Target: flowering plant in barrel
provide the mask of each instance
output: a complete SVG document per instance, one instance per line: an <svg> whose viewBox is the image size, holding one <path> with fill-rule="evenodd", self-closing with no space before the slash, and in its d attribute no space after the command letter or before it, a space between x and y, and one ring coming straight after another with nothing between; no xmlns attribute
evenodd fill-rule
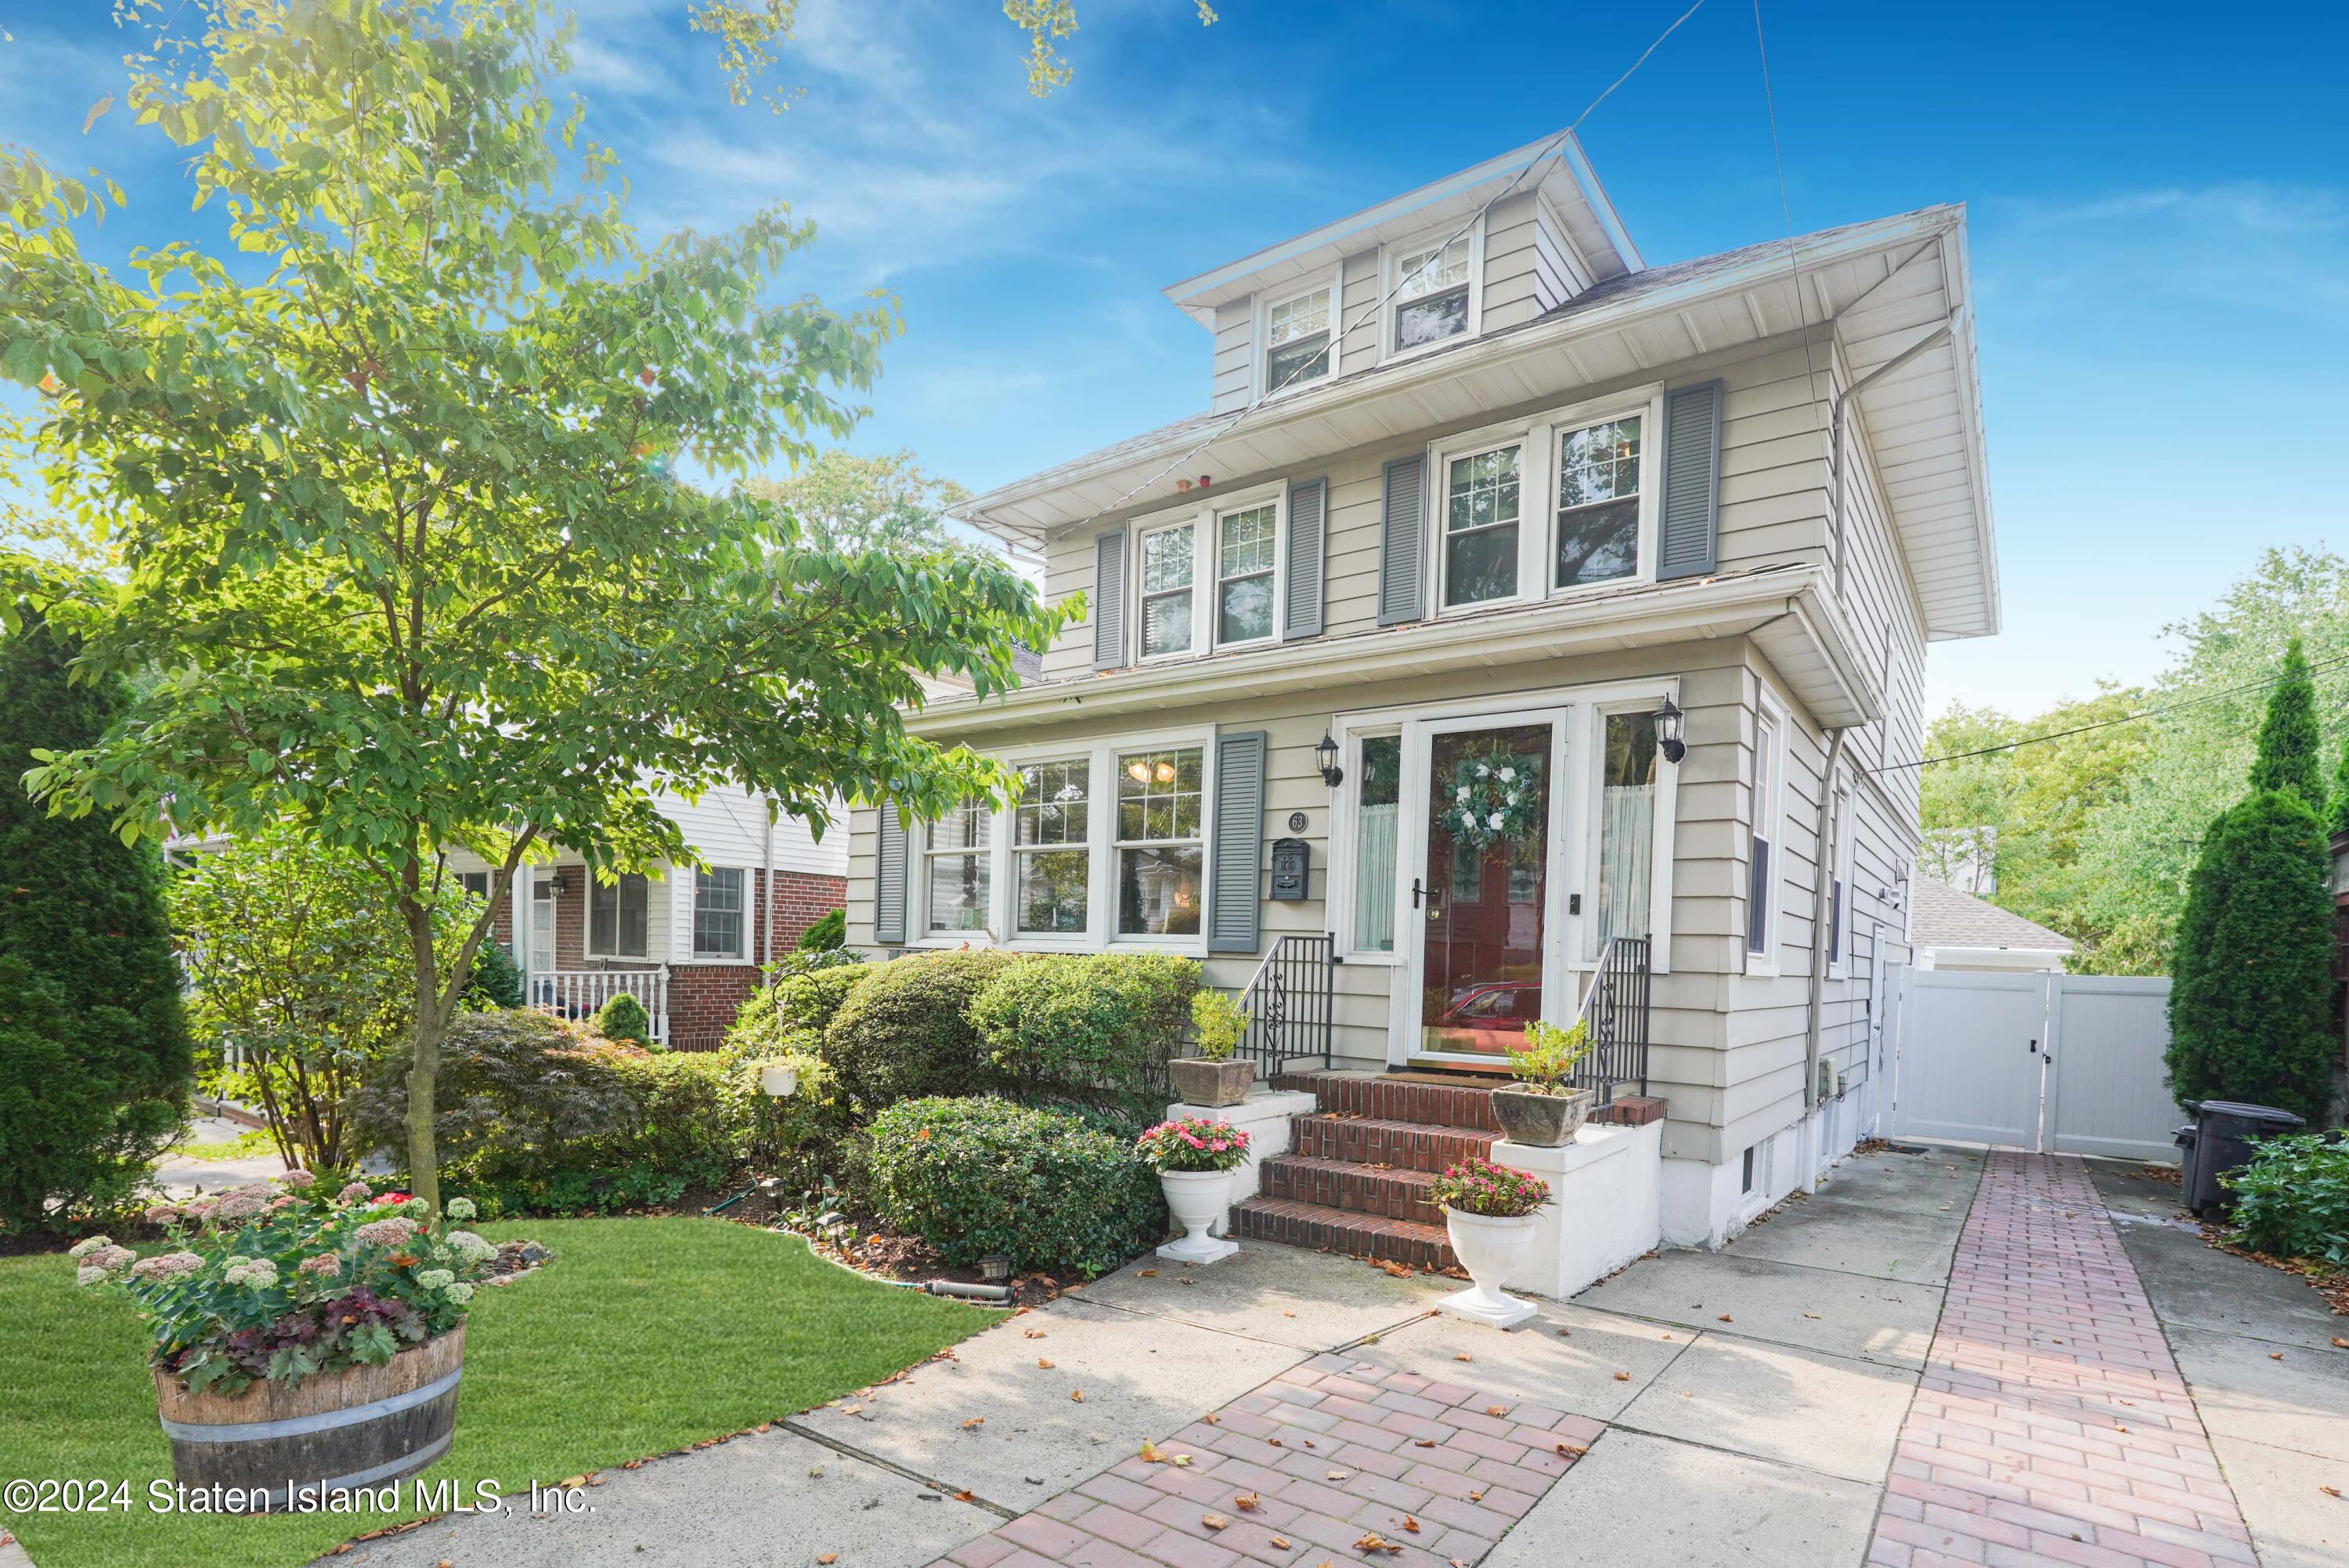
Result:
<svg viewBox="0 0 2349 1568"><path fill-rule="evenodd" d="M376 1197L363 1181L326 1193L305 1171L292 1171L274 1180L148 1211L170 1237L169 1250L142 1258L100 1235L73 1248L80 1284L123 1294L138 1305L152 1331L152 1363L190 1392L233 1396L263 1378L290 1388L316 1375L358 1366L378 1366L459 1326L494 1246L471 1231L445 1229L422 1201L397 1192ZM447 1204L447 1219L472 1218L473 1204L457 1198Z"/></svg>

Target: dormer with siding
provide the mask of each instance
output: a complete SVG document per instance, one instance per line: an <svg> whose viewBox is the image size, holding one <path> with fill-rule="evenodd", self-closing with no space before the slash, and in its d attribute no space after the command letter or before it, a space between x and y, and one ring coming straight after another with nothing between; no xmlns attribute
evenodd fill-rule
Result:
<svg viewBox="0 0 2349 1568"><path fill-rule="evenodd" d="M966 521L1042 554L1049 598L1087 607L1043 655L1040 676L998 698L933 701L908 727L1014 763L1027 792L926 824L866 807L854 812L849 887L851 942L878 949L993 942L1020 951L1168 950L1199 956L1210 983L1239 991L1295 943L1325 943L1336 959L1331 1055L1341 1066L1489 1070L1526 1018L1572 1019L1611 955L1636 951L1654 1000L1650 1091L1663 1102L1663 1210L1671 1239L1718 1243L1874 1124L1885 989L1908 958L1901 899L1915 861L1924 658L1932 641L1993 634L2001 614L1962 207L1941 205L1665 265L1643 260L1569 136L1520 150L1174 284L1167 295L1211 335L1207 408L974 499ZM1485 799L1498 828L1446 818L1481 761L1539 794L1538 808ZM1273 887L1274 843L1308 872Z"/></svg>

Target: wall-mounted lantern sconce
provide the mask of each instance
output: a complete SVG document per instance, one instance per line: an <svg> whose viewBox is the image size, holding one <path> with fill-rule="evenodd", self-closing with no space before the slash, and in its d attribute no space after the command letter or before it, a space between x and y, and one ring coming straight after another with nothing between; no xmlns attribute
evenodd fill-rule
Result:
<svg viewBox="0 0 2349 1568"><path fill-rule="evenodd" d="M1328 786L1334 788L1342 782L1343 773L1339 765L1339 747L1327 729L1315 749L1316 761L1321 776Z"/></svg>
<svg viewBox="0 0 2349 1568"><path fill-rule="evenodd" d="M1686 748L1682 735L1684 714L1676 705L1670 695L1666 694L1660 707L1653 716L1660 749L1665 759L1676 765L1682 760Z"/></svg>

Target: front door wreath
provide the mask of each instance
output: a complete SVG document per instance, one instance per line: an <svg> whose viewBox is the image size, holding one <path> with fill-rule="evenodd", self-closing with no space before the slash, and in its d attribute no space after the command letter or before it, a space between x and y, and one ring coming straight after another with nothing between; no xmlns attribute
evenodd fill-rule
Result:
<svg viewBox="0 0 2349 1568"><path fill-rule="evenodd" d="M1481 848L1497 841L1528 836L1540 830L1545 799L1541 786L1543 758L1537 754L1494 753L1464 758L1455 765L1446 806L1438 819L1455 841Z"/></svg>

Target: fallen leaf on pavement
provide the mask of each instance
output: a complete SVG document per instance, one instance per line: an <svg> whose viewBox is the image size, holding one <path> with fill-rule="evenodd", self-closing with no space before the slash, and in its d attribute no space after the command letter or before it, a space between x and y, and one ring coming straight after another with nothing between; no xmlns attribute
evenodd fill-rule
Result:
<svg viewBox="0 0 2349 1568"><path fill-rule="evenodd" d="M982 1426L985 1422L985 1418L972 1418L963 1420L960 1425L963 1429L968 1429Z"/></svg>
<svg viewBox="0 0 2349 1568"><path fill-rule="evenodd" d="M1267 1439L1268 1445L1278 1448L1285 1447L1283 1440L1277 1438Z"/></svg>
<svg viewBox="0 0 2349 1568"><path fill-rule="evenodd" d="M1243 1511L1253 1511L1260 1506L1260 1497L1257 1492L1247 1491L1237 1494L1234 1499L1234 1506Z"/></svg>
<svg viewBox="0 0 2349 1568"><path fill-rule="evenodd" d="M1174 1466L1180 1468L1190 1468L1193 1462L1192 1456L1185 1454L1178 1454L1172 1457L1171 1463Z"/></svg>
<svg viewBox="0 0 2349 1568"><path fill-rule="evenodd" d="M2349 1338L2339 1336L2333 1336L2331 1343L2335 1348L2349 1348Z"/></svg>
<svg viewBox="0 0 2349 1568"><path fill-rule="evenodd" d="M1072 1389L1070 1395L1070 1399L1073 1402L1081 1403L1084 1402L1084 1392L1082 1388Z"/></svg>
<svg viewBox="0 0 2349 1568"><path fill-rule="evenodd" d="M2339 1489L2329 1485L2320 1485L2318 1489L2321 1492L2338 1499L2343 1495Z"/></svg>
<svg viewBox="0 0 2349 1568"><path fill-rule="evenodd" d="M1166 1462L1168 1456L1152 1441L1143 1440L1139 1450L1139 1457L1146 1463L1162 1463Z"/></svg>
<svg viewBox="0 0 2349 1568"><path fill-rule="evenodd" d="M2281 1361L2283 1357L2282 1352L2274 1352L2268 1355L2270 1359Z"/></svg>
<svg viewBox="0 0 2349 1568"><path fill-rule="evenodd" d="M1402 1549L1399 1544L1389 1542L1373 1532L1366 1532L1355 1543L1355 1550L1367 1553L1382 1551L1392 1554L1399 1554Z"/></svg>
<svg viewBox="0 0 2349 1568"><path fill-rule="evenodd" d="M1292 1543L1287 1537L1276 1535L1270 1538L1270 1544L1275 1548L1280 1550L1287 1550L1290 1548Z"/></svg>
<svg viewBox="0 0 2349 1568"><path fill-rule="evenodd" d="M955 1501L968 1503L976 1501L975 1493L967 1488L952 1494Z"/></svg>
<svg viewBox="0 0 2349 1568"><path fill-rule="evenodd" d="M838 1554L834 1553L824 1553L817 1554L815 1560L819 1565L827 1565L836 1563Z"/></svg>
<svg viewBox="0 0 2349 1568"><path fill-rule="evenodd" d="M1485 1494L1483 1490L1471 1491L1467 1497L1469 1501L1481 1501Z"/></svg>
<svg viewBox="0 0 2349 1568"><path fill-rule="evenodd" d="M1155 1277L1159 1271L1154 1268L1147 1268L1137 1271L1138 1277Z"/></svg>
<svg viewBox="0 0 2349 1568"><path fill-rule="evenodd" d="M1497 1404L1485 1407L1485 1414L1496 1418L1505 1416L1507 1412L1508 1407Z"/></svg>
<svg viewBox="0 0 2349 1568"><path fill-rule="evenodd" d="M1718 1315L1718 1321L1728 1323L1733 1322L1733 1318L1732 1315L1723 1313Z"/></svg>
<svg viewBox="0 0 2349 1568"><path fill-rule="evenodd" d="M1213 1426L1220 1424L1220 1418L1216 1412L1207 1412L1200 1418L1203 1424Z"/></svg>
<svg viewBox="0 0 2349 1568"><path fill-rule="evenodd" d="M1814 1320L1819 1320L1821 1315L1806 1312L1802 1315L1805 1318Z"/></svg>
<svg viewBox="0 0 2349 1568"><path fill-rule="evenodd" d="M1048 1358L1039 1358L1036 1364L1040 1369L1051 1369L1055 1367L1055 1363Z"/></svg>
<svg viewBox="0 0 2349 1568"><path fill-rule="evenodd" d="M1453 1358L1457 1362L1473 1362L1473 1356L1467 1353L1456 1353Z"/></svg>
<svg viewBox="0 0 2349 1568"><path fill-rule="evenodd" d="M810 1466L807 1473L812 1478L821 1478L823 1473L823 1467L820 1464Z"/></svg>
<svg viewBox="0 0 2349 1568"><path fill-rule="evenodd" d="M1436 1440L1423 1439L1414 1440L1414 1446L1425 1449L1432 1449L1437 1446Z"/></svg>
<svg viewBox="0 0 2349 1568"><path fill-rule="evenodd" d="M1618 1371L1614 1373L1614 1380L1627 1382L1630 1380L1629 1373L1625 1371Z"/></svg>
<svg viewBox="0 0 2349 1568"><path fill-rule="evenodd" d="M1342 1480L1348 1479L1350 1472L1340 1470L1330 1470L1326 1472L1326 1479L1332 1480Z"/></svg>
<svg viewBox="0 0 2349 1568"><path fill-rule="evenodd" d="M1228 1527L1230 1521L1226 1516L1217 1513L1206 1513L1202 1516L1201 1522L1205 1527L1214 1531L1220 1531Z"/></svg>
<svg viewBox="0 0 2349 1568"><path fill-rule="evenodd" d="M1421 1526L1415 1518L1406 1515L1403 1520L1402 1527L1407 1532L1417 1533L1421 1532Z"/></svg>
<svg viewBox="0 0 2349 1568"><path fill-rule="evenodd" d="M1040 1339L1046 1336L1046 1331L1031 1327L1023 1331L1024 1337L1031 1339Z"/></svg>
<svg viewBox="0 0 2349 1568"><path fill-rule="evenodd" d="M1560 1337L1570 1337L1570 1331L1565 1328L1561 1327L1556 1330L1557 1336Z"/></svg>

